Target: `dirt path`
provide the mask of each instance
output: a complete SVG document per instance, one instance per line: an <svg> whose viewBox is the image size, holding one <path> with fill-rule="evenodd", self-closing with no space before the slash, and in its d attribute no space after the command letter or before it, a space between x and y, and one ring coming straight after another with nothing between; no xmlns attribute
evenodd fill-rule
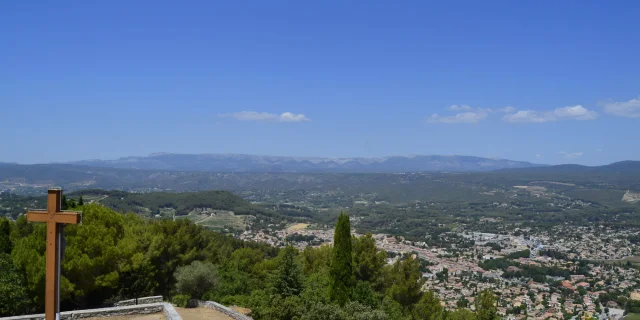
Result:
<svg viewBox="0 0 640 320"><path fill-rule="evenodd" d="M181 316L185 320L232 320L232 318L215 310L207 308L175 308L176 310Z"/></svg>

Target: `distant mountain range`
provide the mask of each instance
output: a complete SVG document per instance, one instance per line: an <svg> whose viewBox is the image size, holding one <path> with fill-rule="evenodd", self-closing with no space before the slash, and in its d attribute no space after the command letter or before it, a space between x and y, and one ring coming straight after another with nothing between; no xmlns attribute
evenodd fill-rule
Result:
<svg viewBox="0 0 640 320"><path fill-rule="evenodd" d="M547 165L535 164L529 162L486 158L470 156L419 155L413 156L396 156L376 158L314 158L252 155L236 154L181 154L159 153L144 157L127 157L114 160L88 160L73 162L69 164L97 167L128 169L190 171L213 172L257 172L280 173L377 173L442 171L451 172L466 172L491 171L500 169L541 167Z"/></svg>
<svg viewBox="0 0 640 320"><path fill-rule="evenodd" d="M232 191L253 190L303 190L348 192L352 194L369 193L373 192L385 197L394 194L395 199L406 201L413 199L473 199L485 197L495 189L552 182L581 194L575 196L590 200L594 196L607 197L608 201L619 201L628 190L640 192L640 161L624 161L607 165L590 167L575 165L567 165L502 169L490 171L456 172L434 172L399 174L394 172L384 173L334 173L308 172L304 173L270 172L209 172L186 170L135 169L146 167L133 165L128 168L116 168L69 164L44 164L28 165L0 163L0 191L8 189L20 194L42 194L43 190L51 186L59 186L69 191L93 188L127 190L139 192L171 191L226 190ZM405 167L397 172L411 171ZM469 168L467 164L455 168Z"/></svg>
<svg viewBox="0 0 640 320"><path fill-rule="evenodd" d="M640 161L626 160L605 165L597 166L588 166L573 164L567 164L548 166L544 166L523 168L511 169L506 168L497 171L506 172L535 173L582 173L587 174L594 173L605 174L609 173L624 174L635 174L640 173Z"/></svg>

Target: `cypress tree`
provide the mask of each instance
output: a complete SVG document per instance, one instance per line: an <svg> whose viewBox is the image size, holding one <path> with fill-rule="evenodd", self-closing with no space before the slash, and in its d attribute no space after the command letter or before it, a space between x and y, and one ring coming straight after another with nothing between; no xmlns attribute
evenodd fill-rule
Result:
<svg viewBox="0 0 640 320"><path fill-rule="evenodd" d="M355 286L355 278L352 265L352 246L350 230L350 223L349 218L346 214L341 213L338 219L334 235L334 244L330 268L330 284L329 291L331 299L341 305L344 305L349 299L352 290Z"/></svg>

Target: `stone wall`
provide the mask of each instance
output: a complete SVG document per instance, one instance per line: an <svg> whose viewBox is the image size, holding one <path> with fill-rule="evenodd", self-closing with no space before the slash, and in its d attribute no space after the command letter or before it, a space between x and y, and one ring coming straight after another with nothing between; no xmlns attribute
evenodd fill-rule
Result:
<svg viewBox="0 0 640 320"><path fill-rule="evenodd" d="M137 300L137 304L142 304L159 303L163 302L163 297L161 296L149 296L151 297L146 297L138 298Z"/></svg>
<svg viewBox="0 0 640 320"><path fill-rule="evenodd" d="M237 312L225 306L218 303L212 301L190 300L188 304L191 306L194 306L207 308L214 309L236 320L254 320L250 317Z"/></svg>
<svg viewBox="0 0 640 320"><path fill-rule="evenodd" d="M168 320L182 320L181 316L180 316L172 305L168 303L163 303L164 307L164 311L165 319Z"/></svg>
<svg viewBox="0 0 640 320"><path fill-rule="evenodd" d="M94 317L100 317L123 316L139 314L149 314L163 312L167 320L182 320L181 316L176 312L172 305L165 303L153 303L149 304L142 304L130 306L125 306L108 308L92 309L62 312L59 320L67 320L80 319ZM0 320L45 320L45 314L36 314L34 315L29 315L1 318Z"/></svg>
<svg viewBox="0 0 640 320"><path fill-rule="evenodd" d="M135 305L137 304L137 300L135 299L131 299L129 300L123 300L115 303L114 306L114 307L118 307L127 306Z"/></svg>

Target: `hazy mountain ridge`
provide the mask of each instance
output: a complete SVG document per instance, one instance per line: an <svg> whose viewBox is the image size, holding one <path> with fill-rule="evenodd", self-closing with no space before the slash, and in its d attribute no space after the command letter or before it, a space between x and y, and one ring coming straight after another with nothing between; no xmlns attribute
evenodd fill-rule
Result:
<svg viewBox="0 0 640 320"><path fill-rule="evenodd" d="M625 161L615 162L607 165L595 166L589 166L573 164L567 164L548 166L540 167L518 168L505 168L495 171L504 172L536 173L551 173L555 172L570 173L616 173L621 174L640 173L640 161L627 160Z"/></svg>
<svg viewBox="0 0 640 320"><path fill-rule="evenodd" d="M597 167L589 167L570 165L500 170L487 172L459 172L453 173L435 172L413 173L294 173L272 172L210 172L126 169L63 164L20 165L10 164L0 165L0 190L9 190L13 193L40 195L50 186L58 186L70 191L94 188L124 190L139 192L170 191L176 192L214 190L224 190L279 197L280 192L320 194L335 192L354 195L365 194L374 194L376 200L395 201L430 200L454 200L475 201L490 198L496 201L506 201L514 186L542 185L546 188L564 188L558 191L580 199L598 202L619 203L627 191L640 192L640 161L625 161Z"/></svg>
<svg viewBox="0 0 640 320"><path fill-rule="evenodd" d="M127 157L114 160L87 160L74 162L70 164L97 167L156 170L194 171L215 172L247 172L334 173L380 173L403 172L438 171L466 172L473 171L489 171L508 168L525 168L547 166L523 161L516 161L504 159L494 159L471 156L416 155L412 156L395 156L376 158L323 158L301 157L268 156L237 154L175 154L159 153L144 157Z"/></svg>

